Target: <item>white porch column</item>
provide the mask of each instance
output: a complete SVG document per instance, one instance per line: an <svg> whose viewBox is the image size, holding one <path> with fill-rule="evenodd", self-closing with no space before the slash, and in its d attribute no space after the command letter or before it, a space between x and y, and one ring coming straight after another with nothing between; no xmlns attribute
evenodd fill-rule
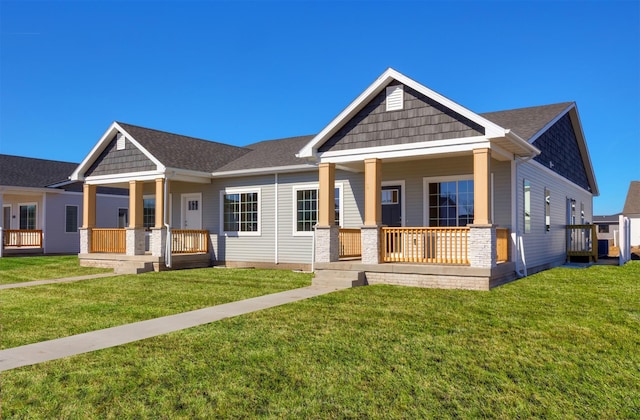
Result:
<svg viewBox="0 0 640 420"><path fill-rule="evenodd" d="M151 237L150 250L153 256L164 256L165 254L167 235L166 229L164 226L164 182L168 182L161 178L155 179L155 198L156 202L155 217L155 227L151 229Z"/></svg>
<svg viewBox="0 0 640 420"><path fill-rule="evenodd" d="M382 171L381 159L368 159L364 161L365 171L365 210L364 225L361 230L361 234L362 264L379 264L381 252L381 237L380 233L382 224L381 189Z"/></svg>
<svg viewBox="0 0 640 420"><path fill-rule="evenodd" d="M335 225L335 164L331 163L320 163L319 168L318 214L318 222L315 228L315 262L331 262L339 260L339 227Z"/></svg>

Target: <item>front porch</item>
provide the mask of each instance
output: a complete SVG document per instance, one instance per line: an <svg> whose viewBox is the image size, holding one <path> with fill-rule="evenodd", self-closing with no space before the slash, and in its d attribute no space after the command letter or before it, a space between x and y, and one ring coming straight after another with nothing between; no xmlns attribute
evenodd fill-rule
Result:
<svg viewBox="0 0 640 420"><path fill-rule="evenodd" d="M12 229L0 229L0 241L2 245L2 249L0 255L8 256L15 255L40 255L44 253L43 244L43 230Z"/></svg>

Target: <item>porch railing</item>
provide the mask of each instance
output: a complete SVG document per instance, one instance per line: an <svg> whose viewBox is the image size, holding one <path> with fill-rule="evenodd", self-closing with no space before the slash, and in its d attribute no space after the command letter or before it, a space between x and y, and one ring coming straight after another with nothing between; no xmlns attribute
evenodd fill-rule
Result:
<svg viewBox="0 0 640 420"><path fill-rule="evenodd" d="M587 224L583 224L579 225L567 225L567 257L587 257L591 260L597 261L598 254L597 245L597 235L595 225Z"/></svg>
<svg viewBox="0 0 640 420"><path fill-rule="evenodd" d="M206 230L190 230L172 229L171 233L172 243L172 253L176 254L195 253L208 253L208 237L209 232Z"/></svg>
<svg viewBox="0 0 640 420"><path fill-rule="evenodd" d="M93 228L91 231L91 242L90 253L126 253L126 229L108 228Z"/></svg>
<svg viewBox="0 0 640 420"><path fill-rule="evenodd" d="M354 229L347 228L339 230L339 258L354 258L361 257L361 230L356 228Z"/></svg>
<svg viewBox="0 0 640 420"><path fill-rule="evenodd" d="M496 262L505 262L509 261L509 230L506 228L496 228Z"/></svg>
<svg viewBox="0 0 640 420"><path fill-rule="evenodd" d="M404 262L450 264L469 264L468 255L469 227L420 227L406 228L384 227L382 231L382 261L387 262Z"/></svg>
<svg viewBox="0 0 640 420"><path fill-rule="evenodd" d="M3 247L34 247L41 248L42 244L43 234L42 230L26 230L22 229L18 230L12 230L8 229L3 231L4 232L3 239Z"/></svg>

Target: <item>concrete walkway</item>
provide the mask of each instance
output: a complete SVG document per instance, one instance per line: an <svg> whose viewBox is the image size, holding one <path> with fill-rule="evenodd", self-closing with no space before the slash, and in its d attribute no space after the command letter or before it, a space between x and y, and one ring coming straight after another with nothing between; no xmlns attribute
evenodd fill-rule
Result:
<svg viewBox="0 0 640 420"><path fill-rule="evenodd" d="M42 342L21 346L0 351L0 371L3 371L120 345L196 326L301 300L325 294L342 289L337 287L325 287L311 286L248 299L178 314L124 325Z"/></svg>
<svg viewBox="0 0 640 420"><path fill-rule="evenodd" d="M72 282L84 280L94 279L98 278L111 277L118 275L114 273L102 273L100 274L96 274L80 276L66 278L56 279L40 280L27 282L15 283L0 285L0 290L16 288L35 286L42 285L59 283Z"/></svg>

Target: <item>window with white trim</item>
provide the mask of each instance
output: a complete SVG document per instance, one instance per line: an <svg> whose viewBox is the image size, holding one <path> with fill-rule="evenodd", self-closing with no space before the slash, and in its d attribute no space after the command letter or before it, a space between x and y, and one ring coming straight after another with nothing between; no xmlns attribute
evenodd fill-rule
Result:
<svg viewBox="0 0 640 420"><path fill-rule="evenodd" d="M155 227L155 206L156 202L155 198L143 198L143 226L146 228L151 228Z"/></svg>
<svg viewBox="0 0 640 420"><path fill-rule="evenodd" d="M294 187L295 221L294 233L312 232L317 223L318 203L318 186L314 186ZM341 214L341 192L342 186L336 186L334 190L335 210L334 216L336 225L341 226L340 216Z"/></svg>
<svg viewBox="0 0 640 420"><path fill-rule="evenodd" d="M531 184L529 180L523 178L523 198L524 204L523 208L524 212L523 216L524 226L524 233L529 233L531 230Z"/></svg>
<svg viewBox="0 0 640 420"><path fill-rule="evenodd" d="M24 230L36 230L36 221L37 207L35 203L31 204L19 204L19 229Z"/></svg>
<svg viewBox="0 0 640 420"><path fill-rule="evenodd" d="M65 233L76 233L78 230L78 206L71 205L67 205L65 208Z"/></svg>
<svg viewBox="0 0 640 420"><path fill-rule="evenodd" d="M428 220L429 226L442 227L463 227L474 222L474 190L473 179L469 178L453 179L449 178L438 182L428 182Z"/></svg>
<svg viewBox="0 0 640 420"><path fill-rule="evenodd" d="M546 188L545 189L545 217L545 221L546 231L550 231L550 220L551 216L550 207L550 190Z"/></svg>
<svg viewBox="0 0 640 420"><path fill-rule="evenodd" d="M226 233L260 233L259 219L260 197L259 190L246 190L240 191L228 190L223 193L222 201L223 231Z"/></svg>
<svg viewBox="0 0 640 420"><path fill-rule="evenodd" d="M118 208L118 220L117 227L120 228L124 228L128 227L129 222L128 219L128 208Z"/></svg>

